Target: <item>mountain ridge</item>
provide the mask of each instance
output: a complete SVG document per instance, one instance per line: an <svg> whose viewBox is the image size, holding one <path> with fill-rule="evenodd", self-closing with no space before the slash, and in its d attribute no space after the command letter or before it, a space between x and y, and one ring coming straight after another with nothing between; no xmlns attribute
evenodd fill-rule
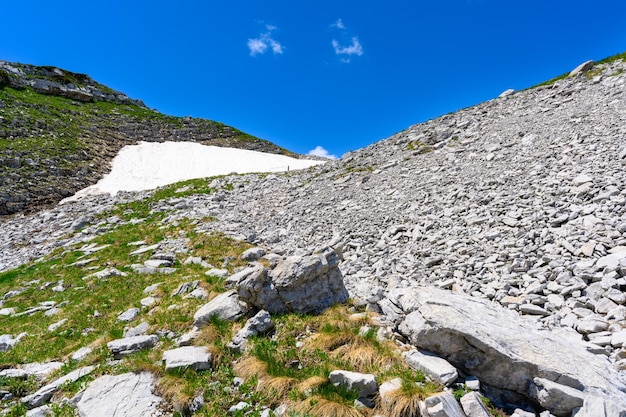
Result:
<svg viewBox="0 0 626 417"><path fill-rule="evenodd" d="M130 98L95 81L88 76L53 67L44 67L0 61L0 176L6 179L0 186L0 216L25 210L31 211L50 206L97 181L108 171L109 163L122 147L142 141L191 141L209 145L231 147L295 156L292 152L218 122L190 117L171 117L147 108L142 101Z"/></svg>

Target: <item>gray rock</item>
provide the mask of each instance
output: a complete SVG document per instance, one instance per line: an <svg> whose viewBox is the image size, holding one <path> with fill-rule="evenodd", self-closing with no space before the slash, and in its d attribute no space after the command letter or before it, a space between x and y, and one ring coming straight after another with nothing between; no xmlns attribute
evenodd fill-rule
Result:
<svg viewBox="0 0 626 417"><path fill-rule="evenodd" d="M24 333L21 333L15 337L9 334L6 334L0 335L0 352L5 352L13 348L23 337L27 336L27 332L22 332Z"/></svg>
<svg viewBox="0 0 626 417"><path fill-rule="evenodd" d="M77 351L72 354L71 359L74 360L79 361L85 358L92 353L93 349L89 347L84 347L77 350Z"/></svg>
<svg viewBox="0 0 626 417"><path fill-rule="evenodd" d="M460 402L462 408L467 417L491 417L491 414L482 401L481 397L478 393L474 392L470 392L461 397Z"/></svg>
<svg viewBox="0 0 626 417"><path fill-rule="evenodd" d="M118 315L117 319L118 321L129 322L133 320L138 316L140 311L139 308L130 308L132 309L127 310L119 315Z"/></svg>
<svg viewBox="0 0 626 417"><path fill-rule="evenodd" d="M228 345L228 347L241 351L243 351L247 345L247 341L250 337L266 333L274 328L274 325L268 312L264 310L260 310L256 315L249 319L247 321L243 328L235 335L233 339Z"/></svg>
<svg viewBox="0 0 626 417"><path fill-rule="evenodd" d="M73 371L66 375L57 379L41 388L34 393L27 396L21 399L21 402L25 404L29 408L33 408L41 406L49 401L57 390L63 385L69 382L74 382L94 371L96 366L87 366Z"/></svg>
<svg viewBox="0 0 626 417"><path fill-rule="evenodd" d="M160 407L164 402L161 398L153 394L154 378L150 373L144 372L138 374L128 373L114 376L110 375L105 375L91 382L85 390L76 406L79 416L84 417L149 417L157 415Z"/></svg>
<svg viewBox="0 0 626 417"><path fill-rule="evenodd" d="M537 390L533 396L538 400L539 404L557 416L568 416L572 415L573 410L582 406L584 402L585 397L584 393L579 390L542 378L533 378L534 387L530 388Z"/></svg>
<svg viewBox="0 0 626 417"><path fill-rule="evenodd" d="M583 406L573 415L576 417L626 417L626 410L623 405L618 401L614 401L609 398L590 397L590 398L585 399Z"/></svg>
<svg viewBox="0 0 626 417"><path fill-rule="evenodd" d="M222 320L229 321L234 321L240 318L244 314L246 310L239 301L236 291L233 290L220 294L199 309L194 316L194 326L201 327L206 325L210 320L213 315Z"/></svg>
<svg viewBox="0 0 626 417"><path fill-rule="evenodd" d="M371 374L365 374L341 370L334 370L329 375L329 379L331 383L337 386L341 386L348 390L357 392L360 398L368 397L376 393L378 389L378 386L375 375Z"/></svg>
<svg viewBox="0 0 626 417"><path fill-rule="evenodd" d="M205 272L205 275L209 276L213 276L223 278L227 277L229 274L228 270L224 269L222 269L212 268Z"/></svg>
<svg viewBox="0 0 626 417"><path fill-rule="evenodd" d="M124 356L146 349L154 347L158 341L158 336L154 335L141 335L114 340L108 343L107 346L115 359L119 359Z"/></svg>
<svg viewBox="0 0 626 417"><path fill-rule="evenodd" d="M429 417L465 417L465 414L451 392L447 391L428 398L424 401Z"/></svg>
<svg viewBox="0 0 626 417"><path fill-rule="evenodd" d="M26 412L26 417L42 417L51 416L55 415L53 410L50 406L44 405L30 410Z"/></svg>
<svg viewBox="0 0 626 417"><path fill-rule="evenodd" d="M341 258L341 253L339 249L327 249L321 253L309 256L296 256L290 257L277 265L273 270L266 272L259 266L247 271L247 275L241 277L237 284L237 289L241 300L255 307L266 310L272 313L289 311L303 313L320 311L334 304L346 301L348 297L348 293L344 286L342 274L337 266Z"/></svg>
<svg viewBox="0 0 626 417"><path fill-rule="evenodd" d="M573 77L581 73L587 72L588 71L592 69L595 64L594 60L589 60L579 65L570 72L568 76Z"/></svg>
<svg viewBox="0 0 626 417"><path fill-rule="evenodd" d="M148 331L150 326L146 321L142 322L138 325L124 331L123 336L125 338L143 335Z"/></svg>
<svg viewBox="0 0 626 417"><path fill-rule="evenodd" d="M199 279L194 281L182 283L178 287L172 294L172 296L183 295L184 295L196 289L200 283Z"/></svg>
<svg viewBox="0 0 626 417"><path fill-rule="evenodd" d="M186 346L163 352L163 359L166 371L169 370L181 368L190 368L199 371L211 369L212 358L210 352L204 347Z"/></svg>
<svg viewBox="0 0 626 417"><path fill-rule="evenodd" d="M423 372L435 381L445 386L452 384L458 377L457 369L444 359L431 354L427 354L415 350L403 353L403 356L408 365L412 368Z"/></svg>
<svg viewBox="0 0 626 417"><path fill-rule="evenodd" d="M260 258L266 254L264 253L266 253L264 249L258 247L254 247L247 250L242 253L241 258L245 260L252 261L254 261Z"/></svg>
<svg viewBox="0 0 626 417"><path fill-rule="evenodd" d="M528 382L537 377L558 381L559 383L589 394L601 396L610 396L626 405L626 385L619 374L609 367L606 359L588 352L586 343L570 337L558 336L546 331L539 331L510 311L481 300L432 288L423 287L416 290L402 292L403 304L410 311L399 330L416 346L436 353L467 373L477 376L484 383L521 394L536 402L536 391L530 390Z"/></svg>
<svg viewBox="0 0 626 417"><path fill-rule="evenodd" d="M63 362L53 361L55 362L39 363L34 363L26 364L22 365L22 369L28 373L29 375L33 375L40 379L44 379L48 377L52 373L62 368L64 364Z"/></svg>

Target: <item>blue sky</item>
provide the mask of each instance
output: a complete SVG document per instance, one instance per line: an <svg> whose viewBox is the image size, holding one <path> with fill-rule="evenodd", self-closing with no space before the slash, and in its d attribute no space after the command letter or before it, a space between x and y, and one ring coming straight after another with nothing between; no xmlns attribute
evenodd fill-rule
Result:
<svg viewBox="0 0 626 417"><path fill-rule="evenodd" d="M626 2L622 0L571 1L547 0L331 1L279 1L263 0L199 1L181 0L37 1L3 3L0 30L0 59L42 65L52 65L76 72L87 73L100 82L143 100L148 106L170 115L202 117L220 121L303 154L319 146L336 156L366 146L417 123L493 98L508 88L523 89L563 73L589 58L597 60L626 50Z"/></svg>

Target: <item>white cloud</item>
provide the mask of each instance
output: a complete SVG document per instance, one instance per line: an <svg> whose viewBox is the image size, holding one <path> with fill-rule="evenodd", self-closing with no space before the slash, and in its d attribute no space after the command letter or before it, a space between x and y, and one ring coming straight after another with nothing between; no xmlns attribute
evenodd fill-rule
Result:
<svg viewBox="0 0 626 417"><path fill-rule="evenodd" d="M340 17L337 21L332 24L331 23L331 27L333 27L339 29L345 29L345 25L343 23L341 18Z"/></svg>
<svg viewBox="0 0 626 417"><path fill-rule="evenodd" d="M352 42L349 46L344 46L340 45L338 41L334 39L332 40L332 44L336 54L339 55L346 55L350 56L353 55L362 56L364 52L363 48L356 36L352 37Z"/></svg>
<svg viewBox="0 0 626 417"><path fill-rule="evenodd" d="M248 40L247 44L250 51L250 56L254 56L258 54L263 54L266 52L267 48L267 44L261 39L248 39Z"/></svg>
<svg viewBox="0 0 626 417"><path fill-rule="evenodd" d="M316 156L321 157L332 159L338 159L336 155L330 154L329 153L326 149L321 146L318 146L308 152L308 155Z"/></svg>
<svg viewBox="0 0 626 417"><path fill-rule="evenodd" d="M336 19L338 20L331 24L331 28L337 29L338 37L341 40L332 39L332 45L335 53L339 58L340 61L348 64L353 56L362 56L364 53L364 49L357 36L354 36L347 28L341 19Z"/></svg>
<svg viewBox="0 0 626 417"><path fill-rule="evenodd" d="M265 54L270 47L273 54L283 54L283 47L281 43L276 40L272 37L272 32L277 28L272 25L266 25L267 32L261 33L258 38L254 38L248 39L247 44L250 51L251 56L261 55Z"/></svg>

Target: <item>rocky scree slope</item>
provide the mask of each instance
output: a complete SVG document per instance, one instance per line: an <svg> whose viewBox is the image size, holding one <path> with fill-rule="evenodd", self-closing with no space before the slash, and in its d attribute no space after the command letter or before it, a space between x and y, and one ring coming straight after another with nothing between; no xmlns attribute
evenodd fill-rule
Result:
<svg viewBox="0 0 626 417"><path fill-rule="evenodd" d="M624 167L626 152L626 63L617 58L553 83L501 97L410 128L390 138L319 167L283 175L230 176L206 181L215 192L175 196L151 202L150 213L162 213L160 224L166 226L192 220L196 233L221 232L259 247L274 259L311 256L327 248L341 248L343 260L338 266L349 294L357 306L378 315L377 325L399 345L418 347L450 362L465 385L475 375L483 393L499 406L558 416L623 416L626 409L626 294L626 196ZM85 243L114 226L120 219L101 220L96 215L119 202L150 198L152 192L122 194L115 198L100 196L3 222L0 238L0 269L8 269L45 254L57 247ZM238 287L248 288L248 299L260 299L270 282L251 267L228 279Z"/></svg>
<svg viewBox="0 0 626 417"><path fill-rule="evenodd" d="M123 146L143 141L192 141L208 145L234 147L272 153L289 154L289 152L267 141L256 138L221 123L203 119L170 117L148 108L139 100L132 99L95 81L88 76L53 67L43 67L0 61L0 179L0 216L23 211L33 211L55 203L96 182L109 170L109 163Z"/></svg>

